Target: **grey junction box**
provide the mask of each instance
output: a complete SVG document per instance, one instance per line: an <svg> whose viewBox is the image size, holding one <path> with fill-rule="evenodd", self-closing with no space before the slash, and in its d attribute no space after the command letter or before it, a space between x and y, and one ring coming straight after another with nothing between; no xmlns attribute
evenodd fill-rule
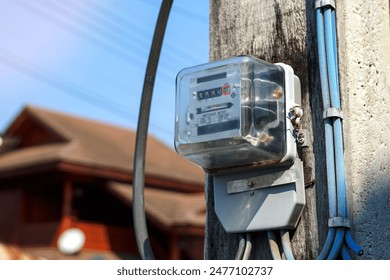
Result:
<svg viewBox="0 0 390 280"><path fill-rule="evenodd" d="M305 205L305 193L303 177L303 168L301 159L296 159L293 165L288 169L275 170L270 173L270 169L266 171L262 170L230 174L228 175L217 175L213 177L214 183L214 188L215 210L218 217L226 232L245 232L278 229L283 228L288 229L295 228Z"/></svg>

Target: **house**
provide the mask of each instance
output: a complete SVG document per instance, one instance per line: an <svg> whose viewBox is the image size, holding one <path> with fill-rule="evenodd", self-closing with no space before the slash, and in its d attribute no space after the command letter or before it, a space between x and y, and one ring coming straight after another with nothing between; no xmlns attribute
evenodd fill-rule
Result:
<svg viewBox="0 0 390 280"><path fill-rule="evenodd" d="M52 259L139 259L132 220L132 170L136 132L31 106L27 106L10 125L1 137L0 146L0 242L15 245L27 252L39 257ZM177 155L173 150L161 143L150 135L147 144L145 175L145 207L150 239L157 259L201 259L203 255L204 226L205 222L204 175L203 170ZM72 255L67 255L58 251L57 240L67 229L78 228L85 234L85 241L80 252Z"/></svg>

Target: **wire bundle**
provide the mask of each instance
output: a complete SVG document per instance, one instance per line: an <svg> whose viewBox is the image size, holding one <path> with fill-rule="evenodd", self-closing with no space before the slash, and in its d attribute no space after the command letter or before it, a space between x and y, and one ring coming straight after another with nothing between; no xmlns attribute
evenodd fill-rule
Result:
<svg viewBox="0 0 390 280"><path fill-rule="evenodd" d="M252 249L252 238L250 233L245 233L247 234L241 233L240 235L240 239L237 252L235 258L235 260L249 260Z"/></svg>
<svg viewBox="0 0 390 280"><path fill-rule="evenodd" d="M321 259L336 259L340 257L343 259L351 259L348 249L358 255L362 255L364 250L356 243L352 237L349 225L347 196L343 148L342 119L339 85L336 31L336 21L334 3L333 1L316 1L316 16L318 48L322 95L324 111L325 138L326 152L326 162L329 208L329 228L327 237L323 249L318 258Z"/></svg>

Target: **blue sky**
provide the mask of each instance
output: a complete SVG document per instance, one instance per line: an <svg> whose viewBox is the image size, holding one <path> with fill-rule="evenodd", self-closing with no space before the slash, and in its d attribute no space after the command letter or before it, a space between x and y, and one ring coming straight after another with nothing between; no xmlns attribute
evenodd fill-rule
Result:
<svg viewBox="0 0 390 280"><path fill-rule="evenodd" d="M0 133L4 131L21 110L28 104L133 129L136 127L144 76L154 29L162 0L34 0L0 0ZM208 30L209 0L174 0L168 24L155 84L150 122L149 132L171 147L173 143L175 78L177 73L183 68L208 62Z"/></svg>

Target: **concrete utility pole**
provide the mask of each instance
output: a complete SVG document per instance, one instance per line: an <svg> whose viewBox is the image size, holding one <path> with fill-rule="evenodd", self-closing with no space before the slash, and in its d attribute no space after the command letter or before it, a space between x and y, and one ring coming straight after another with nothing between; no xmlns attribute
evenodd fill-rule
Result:
<svg viewBox="0 0 390 280"><path fill-rule="evenodd" d="M390 172L388 166L390 159L389 145L390 141L390 55L389 4L387 0L371 2L362 0L337 1L340 78L343 110L345 115L344 124L345 153L352 233L365 252L363 259L390 259ZM326 238L328 217L328 208L326 182L324 134L322 119L322 107L316 42L314 1L308 0L247 0L243 1L229 0L210 0L210 61L218 60L242 54L248 54L272 62L281 62L291 65L300 79L302 87L302 105L305 111L303 126L311 132L312 147L303 149L301 156L304 160L307 204L297 229L291 232L293 251L296 259L316 259ZM214 213L212 181L209 177L207 184L207 216L205 250L205 259L234 259L239 239L237 234L226 234ZM265 233L254 233L254 247L251 259L272 259Z"/></svg>

